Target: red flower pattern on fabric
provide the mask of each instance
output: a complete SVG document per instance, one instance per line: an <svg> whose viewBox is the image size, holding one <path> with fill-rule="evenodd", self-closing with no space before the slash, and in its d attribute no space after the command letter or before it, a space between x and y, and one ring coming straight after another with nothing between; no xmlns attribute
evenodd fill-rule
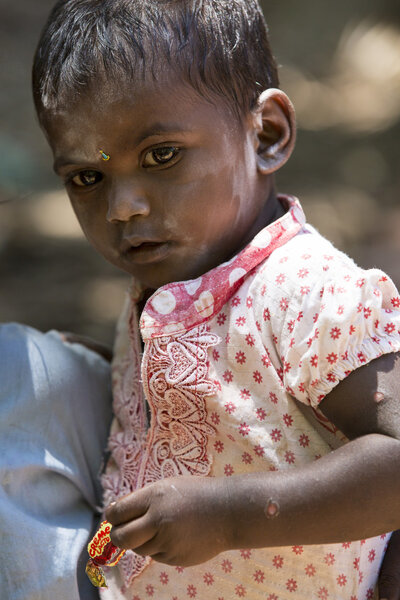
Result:
<svg viewBox="0 0 400 600"><path fill-rule="evenodd" d="M260 245L251 244L241 254L195 281L165 285L147 303L141 318L141 332L145 342L144 362L140 370L139 332L132 312L130 320L131 342L128 352L114 367L115 410L119 425L110 438L113 466L103 478L108 501L163 476L185 474L229 477L236 473L289 468L315 460L345 441L341 433L315 408L328 391L354 369L380 354L398 349L399 297L389 279L368 274L351 265L337 251L327 252L321 260L321 249L329 244L301 224L289 212L283 220L268 227ZM288 597L310 598L309 587L320 598L337 596L351 582L358 587L360 597L365 597L380 559L385 541L368 540L364 543L323 547L318 556L308 547L269 549L231 552L193 569L172 568L151 561L129 590L126 583L121 592L128 598L158 597L163 598L206 597L211 589L218 600L231 600L236 597L277 599L282 585ZM292 397L313 407L316 428L303 418ZM121 570L126 579L143 568L142 559L134 556ZM153 421L149 430L141 380L145 389ZM231 573L243 573L243 581L232 578ZM352 569L356 557L361 568Z"/></svg>

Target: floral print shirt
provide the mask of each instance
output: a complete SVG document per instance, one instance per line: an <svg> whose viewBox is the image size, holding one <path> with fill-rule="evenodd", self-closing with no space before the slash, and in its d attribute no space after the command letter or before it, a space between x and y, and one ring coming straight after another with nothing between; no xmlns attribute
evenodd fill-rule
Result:
<svg viewBox="0 0 400 600"><path fill-rule="evenodd" d="M113 371L115 419L109 441L111 459L103 479L106 503L160 478L179 475L229 477L235 474L293 469L316 460L349 441L318 409L319 402L351 371L385 353L400 350L400 296L388 276L378 269L363 270L306 223L299 201L291 197L280 197L288 212L258 233L252 242L235 257L195 280L164 285L148 300L138 324L134 287L119 325ZM167 566L129 551L118 567L108 571L109 588L101 593L105 599L156 600L234 600L241 597L250 600L368 600L376 597L375 585L388 534L376 538L341 544L234 550L223 553L203 564L186 568ZM148 422L146 401L152 414ZM140 333L145 344L141 354Z"/></svg>

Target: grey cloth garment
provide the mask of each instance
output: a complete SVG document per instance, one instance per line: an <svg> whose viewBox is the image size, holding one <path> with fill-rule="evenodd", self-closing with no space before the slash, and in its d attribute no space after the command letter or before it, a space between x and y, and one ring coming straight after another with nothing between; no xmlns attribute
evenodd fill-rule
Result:
<svg viewBox="0 0 400 600"><path fill-rule="evenodd" d="M16 324L0 324L0 596L2 600L91 600L99 595L88 581L84 571L88 539L97 523L101 494L99 478L111 420L111 392L110 367L104 359L80 345L64 343L56 332L41 333L31 328Z"/></svg>

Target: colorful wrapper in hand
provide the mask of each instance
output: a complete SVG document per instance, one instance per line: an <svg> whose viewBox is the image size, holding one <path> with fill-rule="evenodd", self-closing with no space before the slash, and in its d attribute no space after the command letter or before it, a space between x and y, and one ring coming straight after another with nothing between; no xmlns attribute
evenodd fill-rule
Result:
<svg viewBox="0 0 400 600"><path fill-rule="evenodd" d="M116 565L125 553L125 550L120 549L113 545L111 541L110 534L112 526L108 521L103 521L95 535L88 545L88 552L90 557L87 563L85 571L93 585L97 587L107 587L105 575L102 566L107 566L111 567Z"/></svg>

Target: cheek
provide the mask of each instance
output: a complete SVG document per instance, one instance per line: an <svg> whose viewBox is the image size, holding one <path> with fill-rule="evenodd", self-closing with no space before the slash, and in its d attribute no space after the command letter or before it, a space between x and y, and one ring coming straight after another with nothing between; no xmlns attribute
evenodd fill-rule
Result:
<svg viewBox="0 0 400 600"><path fill-rule="evenodd" d="M107 223L104 216L100 210L94 210L90 203L78 202L71 199L71 204L81 228L85 236L92 245L103 253L102 248L107 244L108 236L109 238Z"/></svg>
<svg viewBox="0 0 400 600"><path fill-rule="evenodd" d="M175 213L186 214L188 218L195 220L200 218L205 218L209 215L213 216L218 214L222 211L227 211L231 205L237 204L237 200L240 195L241 198L244 187L242 182L243 178L236 175L234 167L229 163L221 165L218 161L217 163L207 164L198 169L195 174L176 190L176 195L172 197L172 205L175 205Z"/></svg>
<svg viewBox="0 0 400 600"><path fill-rule="evenodd" d="M90 231L90 225L91 221L87 212L81 203L78 203L71 199L71 204L75 214L80 226L87 238Z"/></svg>
<svg viewBox="0 0 400 600"><path fill-rule="evenodd" d="M221 151L221 156L215 157L203 179L206 198L210 199L209 206L210 209L214 208L216 212L225 212L228 219L229 213L240 214L246 209L248 203L247 200L252 191L252 185L256 171L254 159L246 147L232 151L232 144L225 144Z"/></svg>
<svg viewBox="0 0 400 600"><path fill-rule="evenodd" d="M227 232L233 229L237 229L242 219L244 201L242 194L238 194L229 181L222 184L216 175L211 182L195 184L191 186L188 194L182 194L182 200L174 201L174 208L166 217L164 222L169 231L177 232L181 238L185 239L186 243L194 243L197 247L210 244L215 245L216 238L222 242Z"/></svg>
<svg viewBox="0 0 400 600"><path fill-rule="evenodd" d="M234 166L230 162L223 167L210 173L202 190L200 205L196 207L196 215L197 219L205 218L211 235L223 227L236 227L237 223L241 221L247 205L248 191L243 173L238 173Z"/></svg>

